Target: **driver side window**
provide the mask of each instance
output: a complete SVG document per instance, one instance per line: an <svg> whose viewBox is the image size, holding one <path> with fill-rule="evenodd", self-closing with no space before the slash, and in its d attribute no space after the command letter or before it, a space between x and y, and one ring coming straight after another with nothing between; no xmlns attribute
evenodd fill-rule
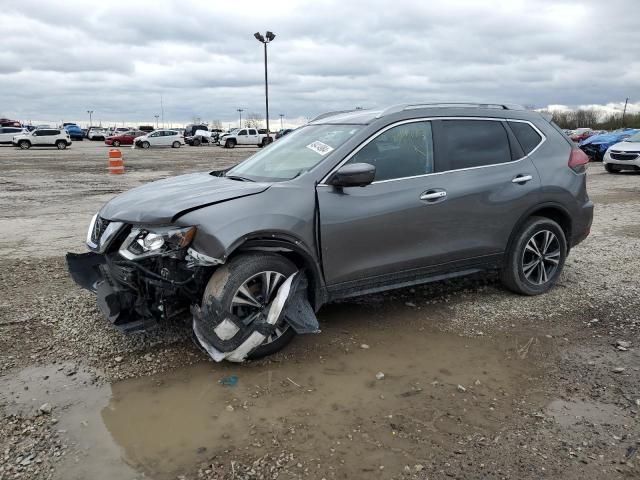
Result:
<svg viewBox="0 0 640 480"><path fill-rule="evenodd" d="M414 122L396 126L379 135L367 144L350 159L348 163L368 163L376 167L375 181L397 179L422 175L434 172L434 161L431 122L425 121L423 122Z"/></svg>

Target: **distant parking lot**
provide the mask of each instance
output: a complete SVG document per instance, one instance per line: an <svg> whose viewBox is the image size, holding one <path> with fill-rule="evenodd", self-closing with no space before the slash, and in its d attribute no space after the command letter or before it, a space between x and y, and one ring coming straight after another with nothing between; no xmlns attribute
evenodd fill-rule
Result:
<svg viewBox="0 0 640 480"><path fill-rule="evenodd" d="M0 453L0 478L46 478L51 467L59 478L179 478L191 479L316 478L469 478L482 470L488 478L636 478L640 392L640 285L640 173L607 174L599 162L589 165L588 187L596 208L591 236L571 252L558 286L546 295L531 298L510 294L491 279L465 279L409 288L323 307L319 314L322 333L298 339L276 356L242 366L210 363L178 325L134 337L116 332L96 310L94 297L76 287L68 277L63 258L66 251L83 251L88 221L103 203L124 190L170 175L229 167L257 150L253 148L188 147L139 150L124 147L125 175L108 175L108 146L84 140L65 150L0 148ZM217 381L235 374L237 386L223 386Z"/></svg>

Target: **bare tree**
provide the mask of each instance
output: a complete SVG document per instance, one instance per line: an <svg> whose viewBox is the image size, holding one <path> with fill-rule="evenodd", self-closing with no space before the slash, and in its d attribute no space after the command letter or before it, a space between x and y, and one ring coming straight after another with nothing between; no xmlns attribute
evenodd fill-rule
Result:
<svg viewBox="0 0 640 480"><path fill-rule="evenodd" d="M261 116L259 114L255 113L251 113L247 116L246 120L245 125L248 128L257 128L255 129L261 128L263 120Z"/></svg>

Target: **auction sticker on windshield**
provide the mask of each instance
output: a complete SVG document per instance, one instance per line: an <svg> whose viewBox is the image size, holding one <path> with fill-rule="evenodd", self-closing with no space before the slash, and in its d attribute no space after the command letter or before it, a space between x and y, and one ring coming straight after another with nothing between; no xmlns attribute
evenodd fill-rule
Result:
<svg viewBox="0 0 640 480"><path fill-rule="evenodd" d="M333 149L332 147L322 142L318 141L315 141L310 144L306 147L317 153L324 156L325 155L331 152Z"/></svg>

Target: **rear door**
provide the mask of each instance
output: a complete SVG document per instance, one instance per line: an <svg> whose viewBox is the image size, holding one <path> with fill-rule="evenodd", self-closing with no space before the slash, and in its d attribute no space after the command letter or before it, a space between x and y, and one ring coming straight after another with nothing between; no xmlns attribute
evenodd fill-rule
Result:
<svg viewBox="0 0 640 480"><path fill-rule="evenodd" d="M540 184L540 178L530 158L526 157L516 139L504 122L499 119L484 119L462 118L437 120L433 122L435 155L438 174L428 178L426 193L439 192L442 196L431 202L429 220L434 229L433 240L438 249L438 261L452 262L473 260L500 254L506 249L508 241L514 227L522 215L531 207L538 203Z"/></svg>
<svg viewBox="0 0 640 480"><path fill-rule="evenodd" d="M0 127L0 143L9 143L13 140L12 139L15 134L11 133L11 131L15 129L8 127Z"/></svg>
<svg viewBox="0 0 640 480"><path fill-rule="evenodd" d="M247 144L256 145L257 145L261 142L259 142L259 137L258 132L256 129L248 129L248 131Z"/></svg>

